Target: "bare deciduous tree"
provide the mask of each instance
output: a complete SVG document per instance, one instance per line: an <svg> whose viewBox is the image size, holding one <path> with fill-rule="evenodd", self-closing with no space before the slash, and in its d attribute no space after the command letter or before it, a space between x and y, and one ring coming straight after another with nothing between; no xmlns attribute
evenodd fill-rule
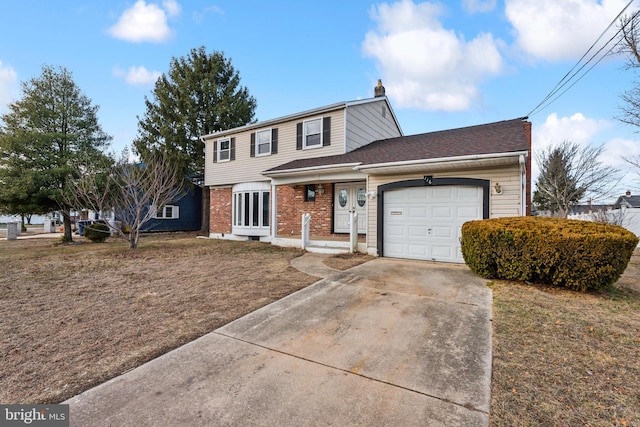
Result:
<svg viewBox="0 0 640 427"><path fill-rule="evenodd" d="M640 25L638 21L640 18L640 9L632 14L624 17L620 20L620 39L618 46L617 53L622 54L627 58L626 68L630 70L635 70L640 69ZM633 87L625 92L621 95L624 105L620 107L621 115L617 118L622 122L640 128L640 86L636 80Z"/></svg>
<svg viewBox="0 0 640 427"><path fill-rule="evenodd" d="M610 193L619 180L619 170L603 165L599 159L604 150L603 146L594 147L590 146L582 147L575 143L566 141L558 145L550 147L537 154L536 158L540 168L540 175L536 184L536 190L534 194L534 201L543 209L548 210L559 216L566 217L571 207L579 203L586 195L595 199L604 197Z"/></svg>
<svg viewBox="0 0 640 427"><path fill-rule="evenodd" d="M591 214L594 222L623 226L625 223L625 215L626 211L623 209L607 210L601 209L595 211Z"/></svg>
<svg viewBox="0 0 640 427"><path fill-rule="evenodd" d="M127 240L131 249L137 248L141 231L144 225L154 218L157 210L180 199L184 194L184 180L177 165L170 162L166 156L157 153L147 159L147 163L130 163L125 157L113 166L107 169L99 167L85 167L81 178L74 185L74 206L101 212L113 211L116 222L108 225L114 232Z"/></svg>

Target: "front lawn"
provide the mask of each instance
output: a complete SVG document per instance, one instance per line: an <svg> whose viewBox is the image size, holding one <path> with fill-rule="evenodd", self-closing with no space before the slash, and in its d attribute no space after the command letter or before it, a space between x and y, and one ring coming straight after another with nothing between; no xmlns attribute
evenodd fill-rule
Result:
<svg viewBox="0 0 640 427"><path fill-rule="evenodd" d="M209 332L229 322L308 285L318 280L289 267L289 260L301 254L299 250L281 248L258 242L235 242L201 239L181 234L161 234L143 237L140 249L131 252L125 243L113 241L102 244L83 243L55 247L51 239L0 241L0 313L0 403L53 403L60 402Z"/></svg>
<svg viewBox="0 0 640 427"><path fill-rule="evenodd" d="M141 247L132 253L125 243L113 241L102 244L82 243L55 247L50 240L0 241L0 313L0 403L57 403L135 367L239 317L318 280L291 268L288 261L302 251L282 248L256 242L235 242L203 239L177 234L143 236ZM607 425L640 426L640 265L640 255L638 251L616 287L607 293L585 294L534 285L500 282L492 282L494 335L491 422L493 426ZM336 257L327 264L342 269L371 258L362 256Z"/></svg>
<svg viewBox="0 0 640 427"><path fill-rule="evenodd" d="M612 290L595 294L585 294L554 288L504 282L492 283L494 333L491 426L640 426L640 292L640 253L637 249L625 273Z"/></svg>

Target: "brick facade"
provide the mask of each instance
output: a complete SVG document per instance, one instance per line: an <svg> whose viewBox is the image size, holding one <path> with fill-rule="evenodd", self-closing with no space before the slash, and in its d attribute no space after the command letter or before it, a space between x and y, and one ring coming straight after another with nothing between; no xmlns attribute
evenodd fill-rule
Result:
<svg viewBox="0 0 640 427"><path fill-rule="evenodd" d="M232 233L232 188L214 189L213 187L210 191L210 233Z"/></svg>
<svg viewBox="0 0 640 427"><path fill-rule="evenodd" d="M301 222L302 214L307 213L311 213L311 219L310 236L332 236L332 218L333 186L330 184L323 184L324 194L319 194L316 191L315 201L309 202L305 202L304 197L306 189L304 185L292 186L288 186L282 185L277 187L277 212L278 226L277 233L278 237L284 237L301 234Z"/></svg>
<svg viewBox="0 0 640 427"><path fill-rule="evenodd" d="M304 185L292 186L281 185L277 187L277 218L278 222L277 236L284 237L294 235L299 236L301 232L301 218L303 213L310 213L312 218L310 232L311 236L332 236L333 185L329 184L323 184L324 194L316 194L316 200L312 202L305 202L304 197L306 189ZM210 190L210 233L217 233L232 234L232 188L227 188Z"/></svg>

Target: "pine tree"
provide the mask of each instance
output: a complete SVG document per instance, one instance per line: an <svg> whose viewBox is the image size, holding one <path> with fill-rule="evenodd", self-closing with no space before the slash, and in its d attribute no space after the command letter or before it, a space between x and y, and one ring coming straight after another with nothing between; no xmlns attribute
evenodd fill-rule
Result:
<svg viewBox="0 0 640 427"><path fill-rule="evenodd" d="M63 216L65 241L72 241L70 212L72 208L67 201L72 182L78 175L80 164L88 159L97 159L103 156L102 152L111 138L102 130L97 118L98 106L94 106L73 81L71 72L62 67L43 66L41 76L22 83L22 98L9 105L9 112L3 115L0 133L0 203L8 213L18 214L33 213L42 213L60 210Z"/></svg>
<svg viewBox="0 0 640 427"><path fill-rule="evenodd" d="M167 155L180 166L181 171L196 184L203 182L204 172L204 144L199 137L211 133L244 125L253 121L256 102L245 87L241 86L239 74L221 52L207 53L205 47L190 50L189 56L171 59L169 74L164 74L156 81L152 99L145 98L146 111L143 117L138 119L138 135L134 142L134 148L144 161L147 157L158 151ZM203 193L203 217L202 232L208 231L209 215L209 193L205 189Z"/></svg>

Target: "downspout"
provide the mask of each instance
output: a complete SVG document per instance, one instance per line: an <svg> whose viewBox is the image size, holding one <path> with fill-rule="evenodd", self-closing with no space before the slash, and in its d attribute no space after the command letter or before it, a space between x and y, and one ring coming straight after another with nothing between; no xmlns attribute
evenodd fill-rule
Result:
<svg viewBox="0 0 640 427"><path fill-rule="evenodd" d="M520 194L521 202L521 215L526 217L526 164L524 155L520 155L519 158L520 173L521 189L521 196Z"/></svg>
<svg viewBox="0 0 640 427"><path fill-rule="evenodd" d="M273 241L277 236L277 226L278 228L277 219L277 186L272 183L271 188L271 202L272 206L271 213L271 240Z"/></svg>
<svg viewBox="0 0 640 427"><path fill-rule="evenodd" d="M344 153L347 153L347 110L349 107L347 103L345 106L344 112L344 116L343 121L344 119L343 135Z"/></svg>

